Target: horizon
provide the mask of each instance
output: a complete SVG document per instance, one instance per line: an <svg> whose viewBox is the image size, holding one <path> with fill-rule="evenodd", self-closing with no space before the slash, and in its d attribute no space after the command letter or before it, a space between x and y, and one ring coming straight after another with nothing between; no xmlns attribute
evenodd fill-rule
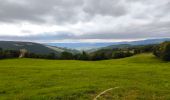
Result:
<svg viewBox="0 0 170 100"><path fill-rule="evenodd" d="M59 43L57 44L64 43L69 43L67 44L71 43L69 44L80 43L86 43L90 44L101 43L115 43L128 42L126 43L130 42L134 42L141 41L149 40L162 39L170 39L170 37L163 37L161 38L149 38L141 39L127 40L120 40L106 41L94 41L96 42L92 41L69 41L55 42L56 41L50 42L40 42L25 40L2 40L4 39L0 40L1 41L5 41L20 42L30 42L44 44L48 44Z"/></svg>
<svg viewBox="0 0 170 100"><path fill-rule="evenodd" d="M70 49L79 50L83 51L81 50L87 50L98 49L104 47L106 47L114 45L122 45L124 44L136 46L134 45L144 45L157 44L161 43L165 41L169 41L170 39L170 38L166 37L167 38L155 38L143 39L137 40L125 41L127 40L123 41L118 41L114 42L116 41L112 42L114 41L110 42L106 41L107 42L53 42L41 43L29 41L6 41L0 40L0 42L9 42L24 43L24 42L27 43L36 43L46 45L48 47L53 47L51 46L65 48Z"/></svg>

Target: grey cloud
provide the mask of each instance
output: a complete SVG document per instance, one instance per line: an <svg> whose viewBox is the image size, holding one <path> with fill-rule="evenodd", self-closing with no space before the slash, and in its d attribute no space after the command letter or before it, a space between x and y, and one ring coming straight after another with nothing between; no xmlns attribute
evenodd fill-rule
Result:
<svg viewBox="0 0 170 100"><path fill-rule="evenodd" d="M0 40L4 40L2 39L9 40L13 40L36 41L36 42L39 41L56 41L68 39L72 40L76 40L97 39L105 40L110 39L135 39L152 38L170 37L170 33L169 35L170 29L170 22L165 22L167 23L162 22L158 22L156 23L151 23L147 25L140 26L128 27L125 29L121 30L121 32L113 32L113 30L107 31L102 31L97 32L97 31L93 33L89 33L80 35L75 35L74 33L66 32L58 32L46 33L39 35L21 36L0 36Z"/></svg>
<svg viewBox="0 0 170 100"><path fill-rule="evenodd" d="M75 35L71 33L61 32L56 32L59 34L53 34L49 33L51 34L46 33L39 35L35 35L21 36L10 36L6 35L0 36L0 40L4 40L17 41L32 41L38 42L42 42L46 41L44 42L50 41L61 40L66 39L70 39L72 38L70 37L75 38Z"/></svg>
<svg viewBox="0 0 170 100"><path fill-rule="evenodd" d="M0 21L3 22L17 22L24 21L39 22L43 22L43 18L40 16L43 15L48 12L46 11L48 10L41 9L43 10L37 10L32 7L26 7L25 5L15 4L5 1L3 1L1 0L0 3L0 10L1 8L0 15Z"/></svg>
<svg viewBox="0 0 170 100"><path fill-rule="evenodd" d="M42 33L42 35L34 35L22 37L20 36L0 36L0 39L29 40L35 41L52 40L76 39L126 39L130 38L133 39L137 38L160 37L170 37L170 21L168 15L170 18L170 11L169 13L170 5L170 0L22 0L22 2L19 0L11 0L15 2L10 2L10 0L0 0L0 23L17 23L24 22L44 24L51 23L49 24L61 26L64 24L70 24L74 26L77 22L88 23L95 23L90 28L88 32L84 31L86 28L83 24L79 30L83 30L81 35L76 35L72 32L60 32ZM114 27L104 27L97 25L102 23L107 25L105 26L112 26ZM22 33L31 33L31 31L27 30L21 30ZM140 4L139 8L135 6L137 2ZM139 22L134 22L138 20L142 22L148 22L143 24ZM101 19L97 19L98 14ZM109 16L109 20L104 18ZM124 19L128 19L125 22ZM116 27L113 26L117 25Z"/></svg>
<svg viewBox="0 0 170 100"><path fill-rule="evenodd" d="M106 16L110 16L115 17L124 16L129 14L128 8L132 5L128 5L130 1L131 3L140 2L149 2L148 5L152 4L152 0L22 0L23 3L14 3L17 2L22 2L18 0L12 0L15 2L10 2L10 0L0 0L0 22L16 22L18 23L24 21L35 23L46 23L53 22L53 24L71 23L72 24L76 23L80 21L89 21L89 19L93 19L96 15ZM170 3L165 4L160 7L157 9L161 8L163 10L167 11L167 8L169 11L169 5ZM141 18L147 14L142 14L144 15L139 15ZM149 12L152 13L152 11Z"/></svg>
<svg viewBox="0 0 170 100"><path fill-rule="evenodd" d="M120 2L122 0L86 0L88 1L85 7L84 6L84 11L89 14L94 15L99 14L97 15L110 16L118 16L125 15L127 12L125 6L124 8L124 4Z"/></svg>
<svg viewBox="0 0 170 100"><path fill-rule="evenodd" d="M48 23L48 19L46 18L51 17L55 23L56 20L56 23L67 22L71 21L73 18L73 20L77 18L75 17L78 13L76 9L78 9L77 6L81 6L81 5L83 2L75 0L69 1L71 0L24 0L25 2L25 4L20 4L12 2L10 2L7 0L0 0L0 22L20 22L24 21L36 23Z"/></svg>
<svg viewBox="0 0 170 100"><path fill-rule="evenodd" d="M23 0L24 3L14 3L17 2L21 2L17 0L13 0L16 2L9 2L9 0L0 0L0 22L20 22L24 21L38 23L48 23L49 21L48 17L49 18L51 18L51 20L57 24L66 23L75 23L79 21L84 21L84 20L87 16L92 18L97 15L101 15L120 16L125 14L126 12L125 8L122 3L121 3L117 0ZM83 15L83 16L80 15L84 14Z"/></svg>

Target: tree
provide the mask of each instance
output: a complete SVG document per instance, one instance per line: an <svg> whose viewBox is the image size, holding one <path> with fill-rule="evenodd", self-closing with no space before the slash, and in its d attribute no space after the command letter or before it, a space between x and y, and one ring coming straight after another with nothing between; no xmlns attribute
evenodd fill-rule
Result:
<svg viewBox="0 0 170 100"><path fill-rule="evenodd" d="M9 50L11 57L14 58L19 57L20 53L19 51L13 50Z"/></svg>
<svg viewBox="0 0 170 100"><path fill-rule="evenodd" d="M84 50L80 56L79 60L89 60L89 56L88 55Z"/></svg>
<svg viewBox="0 0 170 100"><path fill-rule="evenodd" d="M4 58L3 57L3 52L1 47L0 49L0 59Z"/></svg>
<svg viewBox="0 0 170 100"><path fill-rule="evenodd" d="M2 51L0 51L0 59L3 59L4 57L4 52Z"/></svg>
<svg viewBox="0 0 170 100"><path fill-rule="evenodd" d="M76 60L80 60L81 54L79 53L74 55L73 54L73 58Z"/></svg>
<svg viewBox="0 0 170 100"><path fill-rule="evenodd" d="M163 43L158 46L154 48L154 50L153 54L158 57L162 59L162 60L169 61L170 61L170 42L165 42Z"/></svg>
<svg viewBox="0 0 170 100"><path fill-rule="evenodd" d="M160 46L155 46L153 52L153 53L156 57L160 57L161 53L160 48Z"/></svg>
<svg viewBox="0 0 170 100"><path fill-rule="evenodd" d="M49 59L56 59L56 54L55 53L51 53L46 57ZM41 57L42 57L42 56L41 55Z"/></svg>
<svg viewBox="0 0 170 100"><path fill-rule="evenodd" d="M73 54L65 51L66 52L62 52L61 55L61 57L59 58L64 59L69 59L67 60L72 59L73 59Z"/></svg>
<svg viewBox="0 0 170 100"><path fill-rule="evenodd" d="M141 51L139 48L135 48L134 50L134 54L138 54L142 52Z"/></svg>
<svg viewBox="0 0 170 100"><path fill-rule="evenodd" d="M133 56L133 53L131 53L128 51L125 52L121 51L116 51L118 52L114 52L112 56L112 58L116 59L121 58L123 58Z"/></svg>
<svg viewBox="0 0 170 100"><path fill-rule="evenodd" d="M116 51L118 52L114 52L112 55L112 58L116 59L119 58L123 58L124 57L124 53L120 51Z"/></svg>
<svg viewBox="0 0 170 100"><path fill-rule="evenodd" d="M100 60L109 59L109 57L107 57L107 55L103 52L99 53L96 53L92 55L91 60Z"/></svg>

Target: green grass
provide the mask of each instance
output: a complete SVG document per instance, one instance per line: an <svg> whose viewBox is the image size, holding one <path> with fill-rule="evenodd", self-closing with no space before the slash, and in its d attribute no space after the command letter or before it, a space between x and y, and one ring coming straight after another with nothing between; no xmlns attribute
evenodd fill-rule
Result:
<svg viewBox="0 0 170 100"><path fill-rule="evenodd" d="M161 100L170 100L170 63L161 61L156 58L150 54L143 54L127 58L114 60L96 61L92 62L92 61L56 60L30 59L12 59L0 60L0 100L91 100L97 95L101 92L109 88L120 87L110 91L100 97L99 100Z"/></svg>

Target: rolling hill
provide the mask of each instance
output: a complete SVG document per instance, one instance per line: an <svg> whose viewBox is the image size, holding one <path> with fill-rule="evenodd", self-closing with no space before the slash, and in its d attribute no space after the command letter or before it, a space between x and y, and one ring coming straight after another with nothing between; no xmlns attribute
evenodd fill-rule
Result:
<svg viewBox="0 0 170 100"><path fill-rule="evenodd" d="M74 53L72 52L77 52L79 51L67 49L54 46L50 46L38 43L29 42L13 41L0 41L0 48L2 48L4 50L17 50L24 49L28 50L28 52L39 54L45 54L54 53L59 54L64 51L70 52Z"/></svg>
<svg viewBox="0 0 170 100"><path fill-rule="evenodd" d="M81 51L74 49L70 49L62 47L64 48L60 47L53 46L47 45L46 45L47 47L53 50L60 52L69 52L73 54L81 53L79 52Z"/></svg>
<svg viewBox="0 0 170 100"><path fill-rule="evenodd" d="M98 48L95 48L87 50L87 52L91 53L92 52L96 52L103 49L112 49L117 48L121 49L122 48L126 48L139 47L147 45L154 45L159 44L166 41L170 41L170 38L163 38L161 39L149 39L137 41L127 42L121 42L113 43L110 45Z"/></svg>
<svg viewBox="0 0 170 100"><path fill-rule="evenodd" d="M42 44L30 42L26 42L14 41L0 41L0 48L4 49L5 50L17 50L24 49L28 50L28 52L39 54L48 54L53 52L54 53L60 53L56 51L49 48Z"/></svg>
<svg viewBox="0 0 170 100"><path fill-rule="evenodd" d="M80 50L88 50L86 51L90 50L95 49L93 50L99 49L103 47L112 46L118 45L119 47L124 44L129 45L145 45L154 44L158 44L165 41L170 41L170 38L161 38L159 39L148 39L135 41L127 42L129 41L125 42L127 41L123 42L101 42L97 43L99 42L94 43L96 42L92 43L45 43L48 45L60 47L69 48Z"/></svg>

